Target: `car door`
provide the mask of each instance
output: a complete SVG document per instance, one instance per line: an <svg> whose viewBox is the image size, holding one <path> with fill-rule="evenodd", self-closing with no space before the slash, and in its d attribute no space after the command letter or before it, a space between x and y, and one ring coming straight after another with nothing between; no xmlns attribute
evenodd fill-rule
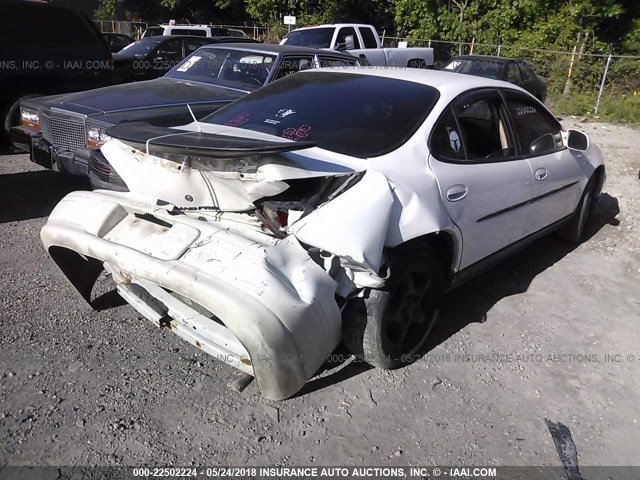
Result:
<svg viewBox="0 0 640 480"><path fill-rule="evenodd" d="M582 174L578 159L564 146L562 136L562 127L554 117L540 102L526 94L515 90L503 89L502 93L505 100L519 149L531 167L534 177L531 210L525 229L525 235L533 233L571 214L576 207L581 195L580 179Z"/></svg>
<svg viewBox="0 0 640 480"><path fill-rule="evenodd" d="M463 269L495 253L522 238L532 192L532 173L528 162L517 154L514 139L509 127L507 113L502 99L497 89L481 89L459 96L443 113L432 130L429 143L430 153L429 165L437 178L443 203L450 217L460 230L463 244L461 262L458 268Z"/></svg>

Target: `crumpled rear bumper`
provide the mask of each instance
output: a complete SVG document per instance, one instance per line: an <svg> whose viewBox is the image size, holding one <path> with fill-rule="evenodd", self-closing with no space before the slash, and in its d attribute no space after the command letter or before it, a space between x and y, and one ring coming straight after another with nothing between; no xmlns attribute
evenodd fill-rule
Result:
<svg viewBox="0 0 640 480"><path fill-rule="evenodd" d="M341 315L335 299L336 283L307 253L293 236L277 242L250 224L206 216L206 220L183 214L172 214L165 208L152 206L130 193L97 191L70 193L55 207L41 233L44 246L68 279L86 300L90 302L92 285L105 267L111 274L122 296L143 315L158 324L167 326L194 345L254 376L263 397L275 400L287 398L299 390L316 372L341 339Z"/></svg>

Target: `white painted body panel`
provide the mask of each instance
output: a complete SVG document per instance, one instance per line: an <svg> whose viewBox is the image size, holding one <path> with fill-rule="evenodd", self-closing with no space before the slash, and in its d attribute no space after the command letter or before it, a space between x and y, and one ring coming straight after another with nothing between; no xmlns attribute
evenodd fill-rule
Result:
<svg viewBox="0 0 640 480"><path fill-rule="evenodd" d="M455 273L553 222L554 218L571 212L592 173L603 163L600 151L593 145L586 153L566 150L556 157L477 164L444 163L429 156L428 138L438 117L453 99L469 89L488 86L521 90L506 83L462 75L413 69L339 69L331 71L382 76L433 85L441 93L436 105L415 133L395 151L369 159L354 158L315 147L261 158L241 166L238 159L215 159L207 164L192 159L181 164L167 161L114 139L103 146L101 151L132 191L126 194L102 191L71 193L57 205L40 234L44 245L87 301L86 287L60 256L61 249L92 259L107 268L129 302L149 319L161 325L162 318L131 284L140 285L176 315L175 332L214 355L230 351L228 363L256 376L261 393L267 398L282 399L295 393L316 371L341 338L341 320L336 295L345 298L367 287L383 287L385 250L429 234L446 232L455 240L451 272ZM253 213L255 201L288 188L286 180L350 175L360 180L303 217L291 216L283 240L266 233ZM194 122L176 129L176 135L194 131L275 141L276 137L239 128ZM192 309L167 297L159 287L175 292L213 313L229 330L220 330ZM551 198L538 211L528 201L575 177L578 185L557 200ZM447 190L454 185L466 185L467 196L455 202L447 201ZM550 171L549 183L536 185L532 171L542 165ZM206 206L204 210L184 213L175 207ZM193 325L204 332L198 338L190 329ZM250 363L242 363L242 355L249 356ZM492 215L507 208L508 213Z"/></svg>
<svg viewBox="0 0 640 480"><path fill-rule="evenodd" d="M471 164L461 164L445 163L430 157L430 166L438 178L440 195L451 220L457 225L462 234L462 257L458 269L463 269L522 238L530 208L529 202L532 194L532 177L531 170L526 160L495 163ZM466 186L468 193L460 200L450 202L447 198L447 190L457 185ZM513 205L523 205L508 212L494 216L490 216Z"/></svg>
<svg viewBox="0 0 640 480"><path fill-rule="evenodd" d="M107 264L109 269L118 272L117 284L132 284L138 279L173 291L204 307L221 320L249 356L246 364L251 366L263 396L276 400L286 398L300 389L306 380L312 376L339 342L341 333L340 312L334 300L336 284L326 272L315 263L293 237L277 242L254 226L210 216L204 221L189 215L171 215L167 210L150 204L151 199L136 195L102 191L98 192L75 192L68 195L55 207L41 233L44 246L55 257L55 247L62 247ZM172 225L170 229L138 218L134 214L148 214ZM160 241L146 242L149 236L163 237L174 254L168 253ZM117 227L126 221L126 229Z"/></svg>

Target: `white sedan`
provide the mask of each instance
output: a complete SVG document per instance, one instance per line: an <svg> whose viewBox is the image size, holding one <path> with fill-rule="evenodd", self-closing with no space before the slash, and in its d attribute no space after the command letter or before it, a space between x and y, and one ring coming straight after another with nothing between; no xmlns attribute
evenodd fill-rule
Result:
<svg viewBox="0 0 640 480"><path fill-rule="evenodd" d="M121 295L145 317L172 330L202 350L256 378L262 396L277 400L293 395L310 379L341 340L361 359L380 368L398 368L419 356L437 315L438 303L444 292L543 235L558 229L570 241L579 242L606 176L601 153L582 132L564 130L544 105L525 91L509 83L445 72L414 69L338 69L307 71L287 77L238 100L201 121L171 130L134 122L113 127L108 133L115 138L100 149L130 191L71 192L57 205L40 234L47 252L89 303L93 284L103 268L110 272Z"/></svg>

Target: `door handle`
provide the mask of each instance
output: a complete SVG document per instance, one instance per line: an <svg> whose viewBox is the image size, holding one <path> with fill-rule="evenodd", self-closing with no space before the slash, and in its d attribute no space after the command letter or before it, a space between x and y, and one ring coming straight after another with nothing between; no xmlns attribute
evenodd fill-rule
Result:
<svg viewBox="0 0 640 480"><path fill-rule="evenodd" d="M544 180L547 178L548 174L547 170L544 168L540 168L536 170L534 176L535 180L540 181Z"/></svg>
<svg viewBox="0 0 640 480"><path fill-rule="evenodd" d="M461 200L467 195L468 191L467 186L458 184L451 186L447 189L446 196L447 200L452 202L456 202Z"/></svg>

